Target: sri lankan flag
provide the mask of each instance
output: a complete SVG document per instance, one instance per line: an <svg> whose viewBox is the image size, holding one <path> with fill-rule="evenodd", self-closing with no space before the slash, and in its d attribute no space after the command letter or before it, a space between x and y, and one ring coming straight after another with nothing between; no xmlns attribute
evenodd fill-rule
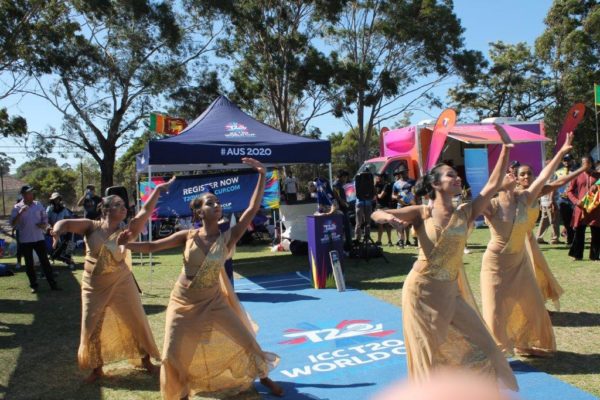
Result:
<svg viewBox="0 0 600 400"><path fill-rule="evenodd" d="M596 84L594 84L595 103L595 105L600 105L600 85Z"/></svg>
<svg viewBox="0 0 600 400"><path fill-rule="evenodd" d="M187 127L187 122L182 118L177 118L162 114L158 113L150 113L150 130L157 133L162 134L177 135Z"/></svg>

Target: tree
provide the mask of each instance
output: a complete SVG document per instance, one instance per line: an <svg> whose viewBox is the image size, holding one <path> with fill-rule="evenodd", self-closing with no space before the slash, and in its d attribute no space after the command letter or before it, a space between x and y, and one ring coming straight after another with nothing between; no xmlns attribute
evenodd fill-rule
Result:
<svg viewBox="0 0 600 400"><path fill-rule="evenodd" d="M11 165L15 163L15 159L7 155L6 153L0 152L0 170L2 175L7 175L9 174Z"/></svg>
<svg viewBox="0 0 600 400"><path fill-rule="evenodd" d="M345 133L341 132L331 134L328 139L330 140L332 149L332 162L334 171L341 169L348 171L352 175L357 172L364 159L359 154L359 143L357 135L358 129L352 129ZM379 153L379 140L377 135L370 135L371 140L366 153L366 158L376 157Z"/></svg>
<svg viewBox="0 0 600 400"><path fill-rule="evenodd" d="M73 207L76 203L76 193L77 173L72 170L66 170L56 167L49 167L45 168L37 169L24 178L33 186L37 193L37 199L44 203L48 202L50 195L54 192L59 192L63 200L68 206Z"/></svg>
<svg viewBox="0 0 600 400"><path fill-rule="evenodd" d="M196 85L182 86L178 87L176 90L169 94L169 99L172 104L169 110L169 114L191 121L198 117L223 91L217 71L200 71L199 76L195 79Z"/></svg>
<svg viewBox="0 0 600 400"><path fill-rule="evenodd" d="M431 89L448 76L462 76L465 80L477 72L483 56L478 52L463 50L462 28L452 9L452 1L404 0L393 1L377 0L352 0L347 5L338 24L332 24L326 32L334 48L332 60L336 86L332 99L335 116L342 118L355 133L359 144L359 155L362 160L366 159L372 135L376 135L375 127L421 105L441 105L431 94Z"/></svg>
<svg viewBox="0 0 600 400"><path fill-rule="evenodd" d="M38 157L27 161L19 166L16 171L16 177L19 179L24 180L34 172L41 169L52 168L59 168L57 161L53 158L49 157Z"/></svg>
<svg viewBox="0 0 600 400"><path fill-rule="evenodd" d="M459 112L463 110L468 111L479 120L488 117L515 117L522 120L530 120L542 117L546 108L552 100L550 96L550 82L539 58L534 55L527 43L519 43L512 45L499 42L491 43L489 54L492 64L477 74L474 82L466 82L454 88L449 90L449 95Z"/></svg>
<svg viewBox="0 0 600 400"><path fill-rule="evenodd" d="M143 135L135 139L131 145L123 155L117 160L115 171L115 176L118 183L126 187L131 192L133 190L137 190L135 177L136 173L136 155L143 151L146 144L149 140L156 139L158 135L146 130Z"/></svg>
<svg viewBox="0 0 600 400"><path fill-rule="evenodd" d="M578 137L574 144L578 150L587 152L596 144L594 120L594 102L593 83L600 83L600 14L600 4L595 0L555 0L545 19L546 28L542 35L536 40L536 54L545 64L549 71L551 83L551 97L554 103L547 108L545 117L546 129L549 135L555 135L560 126L570 106L577 102L584 102L587 108L586 113L588 115L578 129Z"/></svg>
<svg viewBox="0 0 600 400"><path fill-rule="evenodd" d="M305 132L308 125L314 117L328 112L326 88L329 84L332 73L327 57L315 47L314 40L320 36L326 21L334 21L345 0L326 1L320 0L284 0L275 2L268 0L239 0L224 3L230 5L221 7L228 35L221 41L220 54L230 59L233 66L231 77L234 87L232 99L251 112L258 118L285 132L296 134Z"/></svg>
<svg viewBox="0 0 600 400"><path fill-rule="evenodd" d="M113 185L114 168L117 150L128 143L139 127L141 122L160 101L160 96L169 92L187 77L187 67L195 63L200 63L200 57L209 50L214 36L209 16L200 16L189 10L178 12L171 7L171 2L158 3L148 0L130 2L102 0L93 2L72 1L67 2L67 12L60 16L59 22L70 21L77 24L74 34L66 37L55 47L45 50L41 55L46 59L61 62L50 63L51 71L57 78L49 88L38 79L37 88L26 92L43 97L63 115L63 124L60 130L43 133L44 139L61 142L63 146L88 153L101 168L101 190Z"/></svg>
<svg viewBox="0 0 600 400"><path fill-rule="evenodd" d="M47 68L47 64L41 63L37 56L39 50L51 46L58 37L67 35L70 29L70 24L62 25L56 23L56 16L65 11L61 1L53 0L0 0L0 101L12 95L25 85L33 72L42 68ZM0 133L5 137L9 136L22 137L27 133L27 126L26 119L20 116L9 116L6 108L0 108Z"/></svg>

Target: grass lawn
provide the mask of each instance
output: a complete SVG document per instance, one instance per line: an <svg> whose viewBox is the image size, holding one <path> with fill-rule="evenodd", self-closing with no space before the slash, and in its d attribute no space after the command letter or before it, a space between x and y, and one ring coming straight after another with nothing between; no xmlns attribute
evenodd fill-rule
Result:
<svg viewBox="0 0 600 400"><path fill-rule="evenodd" d="M82 271L71 272L65 267L59 265L57 282L64 288L64 292L50 292L45 281L41 280L39 294L30 294L26 275L22 269L12 277L0 278L0 398L16 399L160 399L158 378L149 376L125 363L112 364L106 367L109 377L96 384L82 385L83 372L77 370L76 359L80 328L80 300L79 283ZM600 264L587 261L575 263L569 260L565 245L542 245L542 249L565 293L561 299L562 311L552 315L559 351L553 359L524 359L527 363L556 377L600 397ZM412 264L416 252L414 248L401 249L385 247L389 265L381 259L344 261L347 284L390 303L400 306L403 282ZM164 335L164 318L170 291L181 267L181 252L172 252L154 256L154 274L150 273L149 266L135 259L134 272L140 285L145 291L142 300L157 342L161 348ZM281 253L271 253L266 245L239 247L235 259L235 271L241 276L273 274L308 270L307 258ZM475 295L479 299L479 273L481 257L489 239L488 229L477 229L468 243L472 253L465 256L466 269ZM255 392L237 395L235 399L257 399ZM14 264L15 258L1 258L0 263ZM274 317L278 311L274 305Z"/></svg>

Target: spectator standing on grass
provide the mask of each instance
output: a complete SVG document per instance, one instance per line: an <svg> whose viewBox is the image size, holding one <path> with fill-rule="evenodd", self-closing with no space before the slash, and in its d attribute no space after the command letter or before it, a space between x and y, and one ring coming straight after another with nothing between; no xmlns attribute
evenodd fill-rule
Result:
<svg viewBox="0 0 600 400"><path fill-rule="evenodd" d="M571 222L571 225L574 230L574 236L572 244L569 251L569 255L574 261L578 261L582 260L585 246L585 231L589 225L591 232L591 239L589 257L590 260L598 261L600 258L600 206L588 212L584 208L584 204L581 202L588 193L596 187L595 183L600 175L594 169L594 160L589 156L582 157L582 166L586 170L570 183L567 191L568 198L575 206Z"/></svg>
<svg viewBox="0 0 600 400"><path fill-rule="evenodd" d="M563 230L564 234L561 236L566 236L566 241L567 245L571 245L574 237L574 231L571 226L571 222L573 213L573 204L568 197L567 192L568 184L566 184L556 190L557 198L558 212L563 225ZM576 167L572 156L568 154L563 157L562 165L555 173L556 177L560 178L569 174L574 171L575 171Z"/></svg>
<svg viewBox="0 0 600 400"><path fill-rule="evenodd" d="M57 192L53 192L49 199L50 203L46 208L46 212L48 216L48 222L51 227L55 225L58 221L69 218L73 216L71 211L64 205L61 195Z"/></svg>
<svg viewBox="0 0 600 400"><path fill-rule="evenodd" d="M385 174L376 173L375 176L376 204L376 210L386 210L390 209L392 200L392 185L386 181L386 177ZM382 245L382 237L385 229L388 239L388 246L394 246L391 238L392 226L389 224L378 224L378 232L376 245Z"/></svg>
<svg viewBox="0 0 600 400"><path fill-rule="evenodd" d="M86 185L86 190L83 196L79 200L77 204L78 206L82 206L84 210L84 218L92 220L96 220L100 218L101 213L98 209L98 205L102 202L102 198L95 194L95 186L90 184Z"/></svg>
<svg viewBox="0 0 600 400"><path fill-rule="evenodd" d="M61 290L54 279L52 269L48 257L44 233L48 223L48 217L42 204L34 200L34 188L28 185L26 185L21 188L20 192L23 198L21 202L17 203L14 207L11 214L10 220L11 226L18 228L19 243L22 253L25 259L26 271L29 281L32 293L36 293L38 289L38 285L34 267L33 250L37 255L44 274L52 290Z"/></svg>
<svg viewBox="0 0 600 400"><path fill-rule="evenodd" d="M540 197L540 211L541 215L536 239L539 244L547 244L543 237L548 227L552 227L551 234L551 244L559 244L559 216L557 200L558 200L558 195L557 190L547 193ZM550 181L556 180L557 176L554 174ZM546 165L548 164L550 160L546 160Z"/></svg>
<svg viewBox="0 0 600 400"><path fill-rule="evenodd" d="M22 255L22 251L20 245L19 235L19 231L17 227L13 225L13 230L12 234L15 239L16 247L16 260L15 269L19 270L21 267ZM22 196L19 195L15 204L19 204L22 200Z"/></svg>
<svg viewBox="0 0 600 400"><path fill-rule="evenodd" d="M409 178L406 166L402 165L394 172L395 181L392 187L392 199L397 202L397 208L401 208L407 206L416 204L416 200L412 190L416 181ZM407 225L401 232L398 232L399 239L397 245L402 248L410 245L410 241L409 237L411 229L411 225ZM415 239L415 245L416 243L416 237Z"/></svg>
<svg viewBox="0 0 600 400"><path fill-rule="evenodd" d="M343 215L343 224L345 240L345 250L348 251L352 248L352 229L349 215L350 209L349 203L348 203L344 187L348 183L349 173L343 169L337 172L337 179L333 183L333 191L339 206L339 208Z"/></svg>
<svg viewBox="0 0 600 400"><path fill-rule="evenodd" d="M290 169L285 178L283 182L284 191L286 196L286 200L288 204L293 204L297 202L297 198L298 186L297 179L293 175Z"/></svg>

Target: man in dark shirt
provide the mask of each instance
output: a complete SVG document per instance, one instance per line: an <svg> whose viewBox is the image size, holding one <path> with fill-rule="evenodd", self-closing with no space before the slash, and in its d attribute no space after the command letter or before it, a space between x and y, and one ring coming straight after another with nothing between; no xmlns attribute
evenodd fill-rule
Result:
<svg viewBox="0 0 600 400"><path fill-rule="evenodd" d="M90 184L86 186L86 190L83 196L79 200L77 206L83 206L84 210L84 218L95 220L100 217L100 213L97 206L101 203L102 199L95 194L95 186Z"/></svg>
<svg viewBox="0 0 600 400"><path fill-rule="evenodd" d="M383 174L375 174L376 207L377 210L383 210L391 208L392 198L392 185L386 181L386 176ZM378 224L378 238L376 244L381 245L382 244L381 240L383 235L383 231L386 231L388 239L388 246L393 246L392 240L391 238L392 226L388 224Z"/></svg>

